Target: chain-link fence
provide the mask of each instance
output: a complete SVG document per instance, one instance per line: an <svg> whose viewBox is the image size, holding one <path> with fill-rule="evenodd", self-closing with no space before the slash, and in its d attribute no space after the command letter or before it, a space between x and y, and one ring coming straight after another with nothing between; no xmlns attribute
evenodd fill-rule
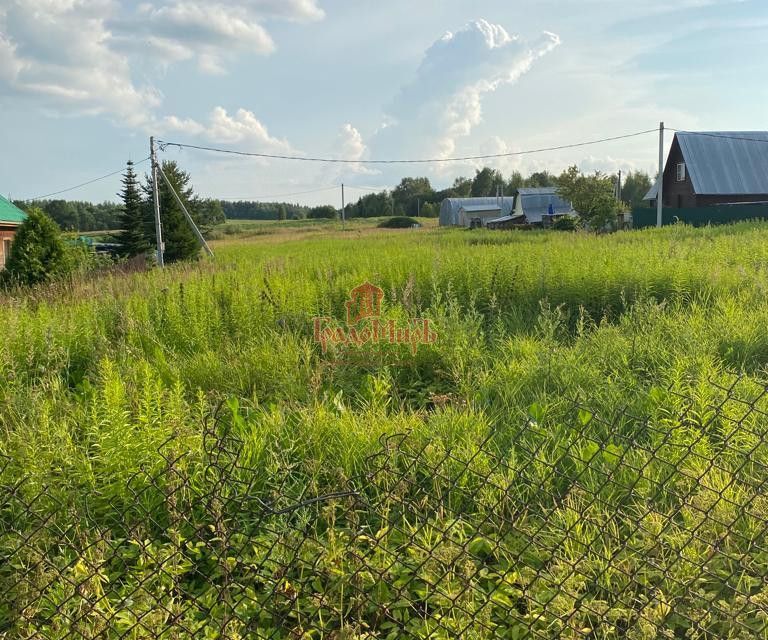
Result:
<svg viewBox="0 0 768 640"><path fill-rule="evenodd" d="M443 638L751 638L768 636L768 418L765 389L740 393L738 384L718 389L718 402L702 403L690 396L646 419L620 411L602 418L575 402L556 425L536 411L516 429L500 428L476 436L460 428L428 437L405 434L386 437L358 477L338 482L333 493L315 493L286 473L246 465L249 445L219 422L204 431L203 457L189 456L173 438L162 447L163 466L134 473L127 482L129 500L105 503L97 491L84 489L81 502L60 501L55 492L29 478L4 479L0 492L0 637L13 638ZM267 473L275 475L268 491L254 481Z"/></svg>

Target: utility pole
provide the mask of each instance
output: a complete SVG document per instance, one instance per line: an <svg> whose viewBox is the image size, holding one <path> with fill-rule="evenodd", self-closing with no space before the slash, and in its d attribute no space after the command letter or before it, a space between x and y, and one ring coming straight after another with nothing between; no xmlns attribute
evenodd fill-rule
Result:
<svg viewBox="0 0 768 640"><path fill-rule="evenodd" d="M657 184L658 184L657 201L657 226L658 228L662 227L663 207L663 186L664 164L664 122L661 121L659 131L659 172Z"/></svg>
<svg viewBox="0 0 768 640"><path fill-rule="evenodd" d="M160 215L159 189L158 184L158 166L154 140L153 135L150 139L151 158L153 182L153 196L155 223L156 241L157 250L156 255L157 263L160 268L164 267L164 261L163 257L164 245L162 238L162 231Z"/></svg>
<svg viewBox="0 0 768 640"><path fill-rule="evenodd" d="M342 182L341 187L342 211L342 221L343 227L345 224L345 200L344 185Z"/></svg>
<svg viewBox="0 0 768 640"><path fill-rule="evenodd" d="M417 217L420 217L420 198L417 198Z"/></svg>
<svg viewBox="0 0 768 640"><path fill-rule="evenodd" d="M621 201L622 189L622 172L619 168L618 174L617 191L617 200Z"/></svg>

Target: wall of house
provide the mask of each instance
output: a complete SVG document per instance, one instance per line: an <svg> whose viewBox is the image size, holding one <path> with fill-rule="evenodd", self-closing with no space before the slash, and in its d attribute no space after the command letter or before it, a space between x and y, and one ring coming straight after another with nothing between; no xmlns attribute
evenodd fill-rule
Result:
<svg viewBox="0 0 768 640"><path fill-rule="evenodd" d="M768 201L768 194L729 195L725 194L719 195L696 195L687 166L685 181L677 181L677 164L685 161L679 144L675 138L671 148L664 173L664 197L663 204L665 208L694 208L737 203L763 202ZM655 206L655 201L651 201L651 206Z"/></svg>
<svg viewBox="0 0 768 640"><path fill-rule="evenodd" d="M686 172L685 180L681 181L677 181L677 164L684 161L682 151L676 139L675 139L671 148L669 156L665 167L664 175L663 194L664 192L663 206L669 208L688 208L698 206L692 182L687 167Z"/></svg>
<svg viewBox="0 0 768 640"><path fill-rule="evenodd" d="M721 204L768 202L768 194L750 194L748 195L700 195L696 196L696 207L700 207L713 206Z"/></svg>
<svg viewBox="0 0 768 640"><path fill-rule="evenodd" d="M6 227L0 226L0 269L4 268L6 262L9 256L6 253L7 244L4 240L9 240L12 242L16 232L16 227Z"/></svg>

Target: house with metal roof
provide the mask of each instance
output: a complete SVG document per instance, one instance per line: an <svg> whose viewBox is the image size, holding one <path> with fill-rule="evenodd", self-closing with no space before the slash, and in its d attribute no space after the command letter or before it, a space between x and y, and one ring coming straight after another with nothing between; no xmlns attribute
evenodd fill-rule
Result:
<svg viewBox="0 0 768 640"><path fill-rule="evenodd" d="M522 223L535 224L549 223L559 216L575 214L571 203L559 196L556 187L546 187L542 188L521 188L517 190L514 209L512 213L513 217L520 218Z"/></svg>
<svg viewBox="0 0 768 640"><path fill-rule="evenodd" d="M719 205L768 202L768 131L720 131L716 132L677 132L673 140L664 170L663 187L663 206L669 208L692 208ZM653 208L657 205L658 181L644 197Z"/></svg>
<svg viewBox="0 0 768 640"><path fill-rule="evenodd" d="M2 196L0 194L0 269L4 268L8 258L9 258L12 241L19 226L23 223L27 216L24 212Z"/></svg>
<svg viewBox="0 0 768 640"><path fill-rule="evenodd" d="M441 205L439 220L440 226L458 226L471 227L474 221L480 220L480 224L484 227L487 220L511 214L514 206L514 197L478 197L476 198L446 198Z"/></svg>

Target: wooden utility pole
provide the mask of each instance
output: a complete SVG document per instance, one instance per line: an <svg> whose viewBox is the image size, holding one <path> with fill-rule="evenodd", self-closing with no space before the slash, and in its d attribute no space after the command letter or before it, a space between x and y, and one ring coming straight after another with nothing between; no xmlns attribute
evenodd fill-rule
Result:
<svg viewBox="0 0 768 640"><path fill-rule="evenodd" d="M658 228L662 227L663 207L663 187L664 165L664 122L661 121L659 131L659 172L657 184L658 184L657 201L657 226Z"/></svg>
<svg viewBox="0 0 768 640"><path fill-rule="evenodd" d="M164 244L162 238L162 229L160 215L159 188L158 185L158 166L154 140L153 135L150 139L151 158L153 182L153 196L156 238L156 258L158 266L162 268L164 264L163 254L164 250Z"/></svg>
<svg viewBox="0 0 768 640"><path fill-rule="evenodd" d="M342 182L341 187L342 212L341 210L342 217L342 223L344 227L346 221L345 218L345 200L344 185Z"/></svg>

